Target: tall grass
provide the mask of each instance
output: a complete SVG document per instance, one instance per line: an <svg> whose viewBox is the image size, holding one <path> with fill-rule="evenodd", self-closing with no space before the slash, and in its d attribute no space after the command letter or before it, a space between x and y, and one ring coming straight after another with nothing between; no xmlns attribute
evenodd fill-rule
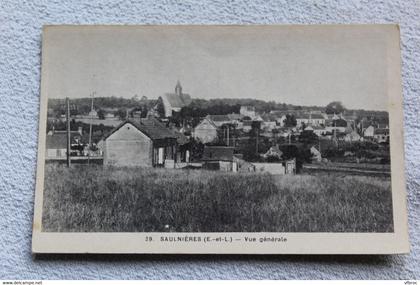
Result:
<svg viewBox="0 0 420 285"><path fill-rule="evenodd" d="M80 166L73 168L50 164L46 166L43 215L43 231L78 232L141 232L164 231L191 232L384 232L393 231L390 181L376 178L355 176L343 177L322 174L315 176L308 175L290 176L272 176L268 174L249 174L227 173L198 170L174 170L147 168L102 168L102 166Z"/></svg>

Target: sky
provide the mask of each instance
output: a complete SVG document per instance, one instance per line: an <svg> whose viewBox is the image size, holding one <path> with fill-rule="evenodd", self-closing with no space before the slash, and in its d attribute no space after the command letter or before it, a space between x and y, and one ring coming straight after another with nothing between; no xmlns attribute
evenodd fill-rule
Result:
<svg viewBox="0 0 420 285"><path fill-rule="evenodd" d="M333 101L341 101L347 109L386 110L388 105L387 92L387 73L390 68L387 64L387 29L379 26L214 26L210 28L201 26L174 26L170 27L148 26L57 27L53 26L44 30L42 56L42 84L49 98L72 98L89 97L93 91L99 97L117 96L126 98L146 96L151 99L174 90L177 80L181 82L184 93L190 94L192 98L250 98L291 104L324 106Z"/></svg>

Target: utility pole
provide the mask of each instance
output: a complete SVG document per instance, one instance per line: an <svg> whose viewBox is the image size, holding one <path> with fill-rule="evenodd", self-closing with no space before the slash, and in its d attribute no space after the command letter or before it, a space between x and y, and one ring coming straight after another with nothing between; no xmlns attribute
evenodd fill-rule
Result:
<svg viewBox="0 0 420 285"><path fill-rule="evenodd" d="M90 155L92 139L92 130L93 112L93 104L94 96L95 92L94 91L91 95L91 103L90 120L89 133L88 150L88 166L90 163Z"/></svg>
<svg viewBox="0 0 420 285"><path fill-rule="evenodd" d="M227 129L227 146L229 146L229 130L230 128L228 124Z"/></svg>
<svg viewBox="0 0 420 285"><path fill-rule="evenodd" d="M66 101L66 110L67 136L67 156L66 154L67 160L67 166L70 167L71 163L70 153L71 149L71 145L70 128L70 106L69 99L67 96Z"/></svg>

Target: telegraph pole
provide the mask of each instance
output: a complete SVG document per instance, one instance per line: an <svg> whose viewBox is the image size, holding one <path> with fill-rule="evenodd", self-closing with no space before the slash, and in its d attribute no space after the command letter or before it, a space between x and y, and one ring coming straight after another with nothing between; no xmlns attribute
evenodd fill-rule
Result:
<svg viewBox="0 0 420 285"><path fill-rule="evenodd" d="M93 112L93 104L94 96L95 92L94 91L91 95L91 103L90 120L89 133L88 150L88 166L90 163L90 158L91 144L92 138L91 140L92 134L92 130Z"/></svg>
<svg viewBox="0 0 420 285"><path fill-rule="evenodd" d="M70 153L71 149L71 145L70 128L70 108L69 99L67 96L66 101L66 110L67 136L67 156L66 154L67 160L67 166L70 167L71 163Z"/></svg>
<svg viewBox="0 0 420 285"><path fill-rule="evenodd" d="M227 129L227 146L229 146L229 130L230 126L228 124Z"/></svg>

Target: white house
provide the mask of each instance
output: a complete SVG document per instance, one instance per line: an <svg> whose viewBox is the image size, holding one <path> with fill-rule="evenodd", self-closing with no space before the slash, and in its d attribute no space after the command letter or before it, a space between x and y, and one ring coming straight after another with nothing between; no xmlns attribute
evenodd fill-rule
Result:
<svg viewBox="0 0 420 285"><path fill-rule="evenodd" d="M325 125L325 119L323 115L318 113L313 114L311 113L307 114L301 114L296 116L296 118L297 126L299 127L303 124L307 126L309 125L316 126Z"/></svg>
<svg viewBox="0 0 420 285"><path fill-rule="evenodd" d="M310 125L303 130L308 131L312 131L314 133L318 136L320 136L324 135L328 132L326 128L322 126L314 126Z"/></svg>
<svg viewBox="0 0 420 285"><path fill-rule="evenodd" d="M241 115L251 117L249 118L253 119L257 116L256 115L255 107L251 106L241 106L240 111L240 113Z"/></svg>
<svg viewBox="0 0 420 285"><path fill-rule="evenodd" d="M322 161L322 157L320 151L314 146L312 146L310 150L310 151L312 155L312 161L316 162L320 162Z"/></svg>
<svg viewBox="0 0 420 285"><path fill-rule="evenodd" d="M372 138L374 137L375 129L371 124L370 126L366 128L363 132L363 136L365 137Z"/></svg>
<svg viewBox="0 0 420 285"><path fill-rule="evenodd" d="M193 137L203 143L209 143L213 141L217 138L217 127L213 121L206 117L194 128Z"/></svg>
<svg viewBox="0 0 420 285"><path fill-rule="evenodd" d="M346 136L344 138L345 141L348 142L360 141L361 140L361 136L355 131L351 131L353 132L346 134Z"/></svg>

